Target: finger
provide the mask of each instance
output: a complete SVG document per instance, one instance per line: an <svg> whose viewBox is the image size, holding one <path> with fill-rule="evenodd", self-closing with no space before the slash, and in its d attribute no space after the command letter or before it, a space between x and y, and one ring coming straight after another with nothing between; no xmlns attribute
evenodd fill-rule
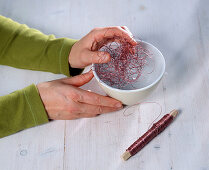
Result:
<svg viewBox="0 0 209 170"><path fill-rule="evenodd" d="M79 102L95 105L111 107L116 107L120 108L122 105L123 104L119 101L110 97L100 95L93 92L90 92L82 89L78 89L79 97L76 98L78 102Z"/></svg>
<svg viewBox="0 0 209 170"><path fill-rule="evenodd" d="M97 40L97 42L101 41L105 38L114 38L116 36L123 38L129 42L130 44L134 45L138 44L137 43L130 35L127 31L122 28L118 26L119 27L111 27L101 28L95 29L94 34L94 35Z"/></svg>
<svg viewBox="0 0 209 170"><path fill-rule="evenodd" d="M87 65L94 63L106 63L110 61L111 59L111 57L109 53L108 52L100 51L94 51L86 50L85 52L85 56L83 58L84 63Z"/></svg>
<svg viewBox="0 0 209 170"><path fill-rule="evenodd" d="M127 31L129 35L133 38L133 34L131 32L128 28L127 26L121 26L121 28Z"/></svg>
<svg viewBox="0 0 209 170"><path fill-rule="evenodd" d="M89 82L93 77L94 76L92 70L91 70L88 72L83 74L68 78L64 78L63 81L64 83L79 87L80 86L81 86Z"/></svg>
<svg viewBox="0 0 209 170"><path fill-rule="evenodd" d="M120 110L121 109L122 109L122 107L120 108L108 107L102 106L98 106L84 103L80 103L79 102L78 107L80 107L80 112L79 116L82 117L94 117L101 114L108 113Z"/></svg>

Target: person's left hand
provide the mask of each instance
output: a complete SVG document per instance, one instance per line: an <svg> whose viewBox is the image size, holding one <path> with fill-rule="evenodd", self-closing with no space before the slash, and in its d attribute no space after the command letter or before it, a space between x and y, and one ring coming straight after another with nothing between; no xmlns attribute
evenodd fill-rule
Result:
<svg viewBox="0 0 209 170"><path fill-rule="evenodd" d="M94 117L99 115L105 113L113 112L122 109L122 103L115 99L97 94L96 93L87 91L80 88L79 87L89 82L93 77L92 71L90 71L87 73L68 78L64 78L47 82L39 83L37 86L40 96L46 111L48 115L49 119L56 119L58 120L69 119L67 120L87 117Z"/></svg>
<svg viewBox="0 0 209 170"><path fill-rule="evenodd" d="M69 63L72 68L83 68L93 63L106 63L110 61L110 54L107 52L98 51L98 47L107 42L113 40L114 42L114 37L118 37L124 39L134 46L138 43L132 38L132 34L126 26L119 27L121 26L115 26L117 27L112 27L96 28L91 31L85 36L80 40L74 44L69 55Z"/></svg>

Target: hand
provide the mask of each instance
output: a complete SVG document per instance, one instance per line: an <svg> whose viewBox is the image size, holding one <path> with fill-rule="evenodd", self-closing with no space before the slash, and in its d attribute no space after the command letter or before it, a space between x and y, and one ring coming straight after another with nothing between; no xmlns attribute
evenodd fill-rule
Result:
<svg viewBox="0 0 209 170"><path fill-rule="evenodd" d="M84 37L80 40L74 44L69 55L69 63L72 68L83 68L93 63L106 63L110 61L110 53L106 52L97 51L100 46L101 48L101 45L106 43L110 41L114 41L114 37L120 37L126 39L130 44L135 45L137 44L135 40L132 38L132 34L131 33L126 26L121 27L117 26L119 27L114 27L96 28L94 29L90 32Z"/></svg>
<svg viewBox="0 0 209 170"><path fill-rule="evenodd" d="M112 98L104 96L78 88L78 87L83 85L89 82L93 77L92 71L84 74L69 78L65 78L38 84L37 87L46 110L48 114L49 119L75 119L85 117L94 117L98 115L103 113L112 112L118 110L122 108L122 103Z"/></svg>

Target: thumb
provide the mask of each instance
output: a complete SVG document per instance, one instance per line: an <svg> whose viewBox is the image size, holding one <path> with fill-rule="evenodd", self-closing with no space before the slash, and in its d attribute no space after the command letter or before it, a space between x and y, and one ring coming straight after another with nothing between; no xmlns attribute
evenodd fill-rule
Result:
<svg viewBox="0 0 209 170"><path fill-rule="evenodd" d="M89 72L79 75L69 78L67 78L63 79L63 81L64 83L79 87L80 86L81 86L89 82L93 77L94 76L92 70L89 71Z"/></svg>
<svg viewBox="0 0 209 170"><path fill-rule="evenodd" d="M110 61L111 59L111 58L109 53L104 51L92 51L88 50L87 52L86 50L86 58L85 56L86 64L88 65L94 63L99 63L97 64L102 63L106 63Z"/></svg>

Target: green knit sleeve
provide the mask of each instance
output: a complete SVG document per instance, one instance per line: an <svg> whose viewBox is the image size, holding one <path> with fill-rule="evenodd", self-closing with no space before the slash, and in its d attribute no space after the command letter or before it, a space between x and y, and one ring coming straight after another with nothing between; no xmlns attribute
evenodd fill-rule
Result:
<svg viewBox="0 0 209 170"><path fill-rule="evenodd" d="M57 38L53 35L46 35L35 29L30 28L24 24L20 24L6 17L0 16L0 65L6 65L18 68L34 70L45 71L54 73L59 74L63 74L67 76L80 74L84 69L71 68L69 65L68 60L69 53L76 40L65 38Z"/></svg>
<svg viewBox="0 0 209 170"><path fill-rule="evenodd" d="M39 125L48 122L48 118L44 107L39 95L39 93L35 85L33 84L21 90L18 90L8 95L0 97L0 138L3 137L10 135L24 129Z"/></svg>
<svg viewBox="0 0 209 170"><path fill-rule="evenodd" d="M68 59L69 53L76 40L65 38L57 38L53 35L46 35L35 29L32 29L25 25L17 23L10 19L2 16L0 16L0 65L5 65L23 69L37 70L50 72L58 74L63 74L67 76L73 76L81 73L83 69L72 68L69 66ZM42 124L48 122L48 118L42 102L37 89L35 85L31 85L21 90L16 91L8 95L0 97L0 138L17 132L24 129Z"/></svg>

